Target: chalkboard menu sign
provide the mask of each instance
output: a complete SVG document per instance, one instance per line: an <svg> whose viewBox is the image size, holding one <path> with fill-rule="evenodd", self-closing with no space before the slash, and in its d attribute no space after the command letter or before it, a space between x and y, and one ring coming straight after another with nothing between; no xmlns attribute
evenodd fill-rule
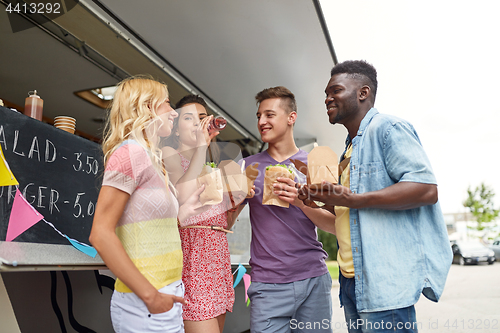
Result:
<svg viewBox="0 0 500 333"><path fill-rule="evenodd" d="M0 106L0 143L6 160L19 183L18 189L32 207L44 216L45 221L53 224L57 230L71 238L87 244L92 224L96 203L102 180L103 161L101 147L97 144L6 108ZM68 241L44 221L40 221L17 237L13 241L52 244L68 244ZM0 186L0 241L5 240L14 197L17 186Z"/></svg>

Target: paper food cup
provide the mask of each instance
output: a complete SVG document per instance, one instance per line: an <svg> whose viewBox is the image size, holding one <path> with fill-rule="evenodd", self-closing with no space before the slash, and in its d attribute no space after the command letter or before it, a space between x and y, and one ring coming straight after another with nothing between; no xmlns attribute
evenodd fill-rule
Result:
<svg viewBox="0 0 500 333"><path fill-rule="evenodd" d="M55 127L60 129L63 130L72 134L74 134L75 130L75 128L73 127L65 126L59 125L61 126L57 126Z"/></svg>
<svg viewBox="0 0 500 333"><path fill-rule="evenodd" d="M323 180L327 181L335 185L338 181L338 158L336 154L332 149L327 146L316 146L308 155L308 176L310 180L310 187L315 186L320 188Z"/></svg>
<svg viewBox="0 0 500 333"><path fill-rule="evenodd" d="M66 121L72 122L76 124L76 119L72 117L66 116L56 116L58 117L54 117L54 122L61 120Z"/></svg>
<svg viewBox="0 0 500 333"><path fill-rule="evenodd" d="M57 121L59 122L54 122L54 126L61 126L76 127L76 124L74 123L63 121Z"/></svg>
<svg viewBox="0 0 500 333"><path fill-rule="evenodd" d="M54 125L55 127L70 133L74 134L76 127L76 119L72 117L64 116L58 116L54 118Z"/></svg>

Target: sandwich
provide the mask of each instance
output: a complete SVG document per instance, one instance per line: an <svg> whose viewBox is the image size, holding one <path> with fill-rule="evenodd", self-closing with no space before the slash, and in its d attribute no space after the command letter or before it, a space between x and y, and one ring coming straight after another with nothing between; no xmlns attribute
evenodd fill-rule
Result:
<svg viewBox="0 0 500 333"><path fill-rule="evenodd" d="M206 162L200 174L197 179L198 187L201 187L204 183L205 189L200 195L200 201L202 205L212 205L217 204L222 202L223 196L223 187L221 174L220 170L214 162Z"/></svg>
<svg viewBox="0 0 500 333"><path fill-rule="evenodd" d="M294 180L295 176L293 170L288 166L284 164L278 164L274 165L270 165L266 167L264 179L264 185L263 198L262 205L273 205L289 208L289 203L282 200L274 193L274 189L273 184L277 182L277 178L280 177L288 178Z"/></svg>

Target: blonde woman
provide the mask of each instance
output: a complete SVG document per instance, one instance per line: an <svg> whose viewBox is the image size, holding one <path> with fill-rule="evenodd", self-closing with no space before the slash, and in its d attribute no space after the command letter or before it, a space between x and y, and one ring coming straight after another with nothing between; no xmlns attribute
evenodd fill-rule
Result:
<svg viewBox="0 0 500 333"><path fill-rule="evenodd" d="M114 97L104 137L103 148L105 168L102 187L98 199L90 240L107 266L117 277L111 303L111 318L115 332L183 332L182 309L184 288L181 280L182 266L182 252L177 223L200 211L199 206L199 191L188 197L180 208L162 164L161 152L158 148L159 139L170 135L174 119L179 115L170 107L167 86L152 79L141 77L133 77L120 83Z"/></svg>

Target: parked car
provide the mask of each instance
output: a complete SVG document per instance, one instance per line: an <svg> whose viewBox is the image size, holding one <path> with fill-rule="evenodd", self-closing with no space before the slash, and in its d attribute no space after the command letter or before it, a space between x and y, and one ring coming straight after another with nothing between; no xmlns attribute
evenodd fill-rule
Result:
<svg viewBox="0 0 500 333"><path fill-rule="evenodd" d="M490 249L484 245L478 242L456 242L452 244L453 258L453 262L460 265L469 264L477 264L482 262L486 262L489 264L493 264L495 261L495 253Z"/></svg>
<svg viewBox="0 0 500 333"><path fill-rule="evenodd" d="M500 238L498 239L496 239L490 247L490 249L494 251L496 260L499 261L500 261Z"/></svg>

